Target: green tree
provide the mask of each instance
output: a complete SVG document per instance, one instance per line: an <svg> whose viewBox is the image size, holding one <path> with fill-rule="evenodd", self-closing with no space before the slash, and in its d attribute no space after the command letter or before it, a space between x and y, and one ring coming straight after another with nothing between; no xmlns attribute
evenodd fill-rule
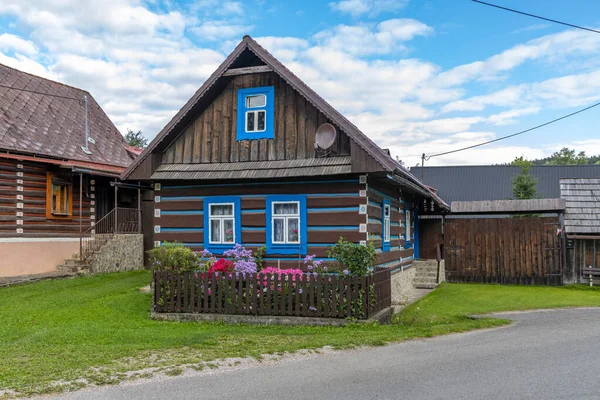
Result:
<svg viewBox="0 0 600 400"><path fill-rule="evenodd" d="M546 161L546 165L577 165L588 164L588 159L584 151L580 151L577 155L575 150L566 147L552 154Z"/></svg>
<svg viewBox="0 0 600 400"><path fill-rule="evenodd" d="M526 167L531 167L533 164L533 162L528 160L522 155L519 157L515 157L515 159L509 164L513 166Z"/></svg>
<svg viewBox="0 0 600 400"><path fill-rule="evenodd" d="M521 171L518 175L513 178L512 183L513 187L512 190L514 198L518 200L533 199L537 197L537 179L533 178L529 172L531 165L526 165L528 164L524 163L520 165Z"/></svg>
<svg viewBox="0 0 600 400"><path fill-rule="evenodd" d="M128 143L131 146L141 148L145 148L148 144L148 140L139 129L136 133L133 131L129 129L128 128L126 136L125 134L125 139Z"/></svg>

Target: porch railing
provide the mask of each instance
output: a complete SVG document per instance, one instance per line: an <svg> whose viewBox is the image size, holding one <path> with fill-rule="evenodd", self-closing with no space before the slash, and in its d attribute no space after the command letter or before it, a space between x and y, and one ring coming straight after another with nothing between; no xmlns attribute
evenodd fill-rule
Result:
<svg viewBox="0 0 600 400"><path fill-rule="evenodd" d="M123 208L119 207L112 210L106 215L99 220L91 227L80 235L80 259L86 261L98 250L116 234L132 234L141 233L141 210L132 208Z"/></svg>

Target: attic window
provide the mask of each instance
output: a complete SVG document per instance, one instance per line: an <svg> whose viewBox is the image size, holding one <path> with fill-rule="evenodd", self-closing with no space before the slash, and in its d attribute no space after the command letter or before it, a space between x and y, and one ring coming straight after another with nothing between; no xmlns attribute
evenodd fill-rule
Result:
<svg viewBox="0 0 600 400"><path fill-rule="evenodd" d="M274 137L274 125L273 121L274 117L274 87L260 87L256 88L240 89L238 92L238 107L237 140L269 139Z"/></svg>

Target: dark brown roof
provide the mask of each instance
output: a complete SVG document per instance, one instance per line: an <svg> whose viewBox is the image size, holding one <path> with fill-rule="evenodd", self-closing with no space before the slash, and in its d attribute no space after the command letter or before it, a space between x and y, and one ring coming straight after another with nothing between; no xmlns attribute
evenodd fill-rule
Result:
<svg viewBox="0 0 600 400"><path fill-rule="evenodd" d="M114 125L90 94L86 91L20 71L0 64L0 149L21 153L125 167L131 163L132 159L125 147L127 143ZM86 94L88 98L88 116L90 137L95 140L96 144L88 143L92 154L88 156L80 147L85 144L84 112L83 99ZM40 92L45 94L32 93Z"/></svg>
<svg viewBox="0 0 600 400"><path fill-rule="evenodd" d="M213 179L217 180L224 179L248 179L279 178L303 176L321 176L351 173L351 158L347 157L335 157L289 160L265 161L257 161L234 163L175 164L162 164L150 178L154 180L162 180Z"/></svg>
<svg viewBox="0 0 600 400"><path fill-rule="evenodd" d="M133 171L178 125L194 108L232 65L245 50L250 51L282 78L308 101L318 109L322 111L328 118L336 124L360 147L388 172L402 176L419 187L425 192L430 194L438 202L438 197L433 195L430 190L415 177L398 163L389 153L381 148L363 133L353 124L287 68L272 55L249 36L245 36L234 50L161 131L142 153L127 169L122 175L122 179L127 179Z"/></svg>

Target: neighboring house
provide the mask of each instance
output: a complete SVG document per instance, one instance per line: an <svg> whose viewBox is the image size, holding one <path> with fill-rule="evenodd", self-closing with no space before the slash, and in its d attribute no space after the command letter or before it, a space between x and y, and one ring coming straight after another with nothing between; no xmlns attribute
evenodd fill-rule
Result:
<svg viewBox="0 0 600 400"><path fill-rule="evenodd" d="M311 254L328 261L327 249L342 237L357 244L373 240L378 250L378 264L400 271L412 265L415 231L418 227L418 215L423 204L436 211L447 206L411 174L250 37L246 36L236 48L164 128L121 177L127 180L154 184L154 229L149 233L157 245L167 241L179 241L195 250L207 249L219 255L239 242L251 250L266 245L265 264L271 266L302 267L300 259Z"/></svg>
<svg viewBox="0 0 600 400"><path fill-rule="evenodd" d="M80 250L79 239L80 233L90 230L96 221L115 208L115 190L109 186L135 158L135 150L129 147L122 136L91 95L85 91L1 65L0 67L0 276L11 276L56 271L56 266ZM122 197L117 201L120 205L137 207L137 191L121 191ZM86 143L86 98L90 141Z"/></svg>
<svg viewBox="0 0 600 400"><path fill-rule="evenodd" d="M490 165L486 166L455 166L413 167L410 170L413 175L422 180L426 184L434 188L439 196L447 202L463 201L505 200L513 198L512 187L512 179L521 172L520 167L505 165ZM530 174L537 179L537 191L539 198L561 198L559 179L564 178L600 178L600 165L544 165L530 167Z"/></svg>
<svg viewBox="0 0 600 400"><path fill-rule="evenodd" d="M581 277L581 269L589 267L600 268L600 178L594 179L560 179L561 197L566 200L566 208L564 220L565 231L567 238L567 253L566 257L567 265L573 276L573 281Z"/></svg>

